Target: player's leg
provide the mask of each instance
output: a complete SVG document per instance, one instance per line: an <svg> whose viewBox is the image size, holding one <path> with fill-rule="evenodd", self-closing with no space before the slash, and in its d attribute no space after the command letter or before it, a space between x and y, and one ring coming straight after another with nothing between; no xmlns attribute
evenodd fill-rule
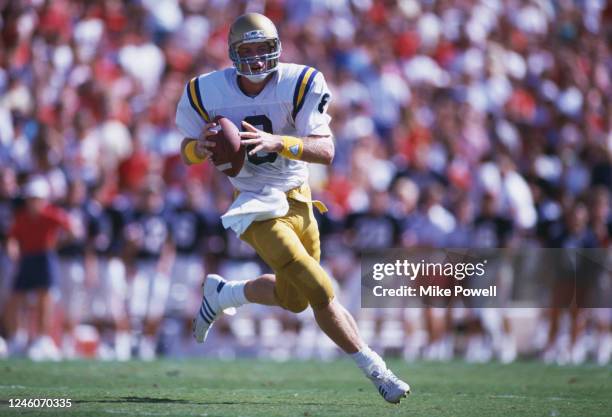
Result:
<svg viewBox="0 0 612 417"><path fill-rule="evenodd" d="M244 294L247 300L251 303L261 304L263 305L274 306L279 305L274 292L276 278L273 274L265 274L246 282L244 286Z"/></svg>
<svg viewBox="0 0 612 417"><path fill-rule="evenodd" d="M360 336L356 322L347 310L334 298L328 304L322 303L320 308L313 307L313 312L316 321L321 330L339 347L348 354L353 354L359 352L365 345ZM305 211L301 213L305 219L305 227L300 239L308 254L319 263L321 253L318 226L313 216L311 210Z"/></svg>
<svg viewBox="0 0 612 417"><path fill-rule="evenodd" d="M315 319L321 330L339 347L348 354L353 354L359 352L365 345L360 336L356 325L352 317L335 298L326 306L316 309L313 308Z"/></svg>
<svg viewBox="0 0 612 417"><path fill-rule="evenodd" d="M396 377L387 367L385 362L377 353L370 349L360 336L357 326L352 316L337 300L333 299L325 307L313 307L313 312L318 325L334 342L354 360L365 376L371 380L385 400L393 403L397 403L410 392L410 386Z"/></svg>
<svg viewBox="0 0 612 417"><path fill-rule="evenodd" d="M266 305L279 305L278 288L275 276L270 274L265 274L254 279L241 281L227 281L217 274L208 274L205 279L203 285L203 296L200 308L193 320L193 335L197 342L202 343L206 339L208 332L219 315L226 310L249 303L254 303ZM263 233L277 223L282 223L277 219L253 223L245 235L253 236L259 233ZM261 248L257 247L253 239L248 240L243 238L261 255ZM300 311L304 310L309 305L305 299ZM291 311L295 311L294 307Z"/></svg>
<svg viewBox="0 0 612 417"><path fill-rule="evenodd" d="M243 281L226 281L218 275L211 274L206 277L203 286L204 294L201 307L194 319L193 328L195 340L201 343L205 340L208 331L220 313L228 308L237 307L250 302L268 305L278 305L297 314L308 307L309 301L292 282L294 278L278 280L278 276L295 277L302 274L307 276L315 274L326 278L325 273L317 261L308 254L290 224L281 219L273 219L266 221L254 222L241 237L254 248L262 259L275 271L276 275L263 275L253 280ZM329 284L328 295L323 298L326 306L334 293ZM313 281L312 293L321 289L321 284Z"/></svg>
<svg viewBox="0 0 612 417"><path fill-rule="evenodd" d="M349 317L348 312L335 301L331 281L319 263L318 238L318 230L315 222L306 225L305 230L316 231L309 252L296 233L295 226L284 218L253 223L241 237L251 245L268 265L276 272L275 281L270 277L259 277L250 289L253 299L277 304L286 309L295 313L305 310L309 304L312 306L317 322L323 331L346 352L350 354L358 365L373 382L383 397L389 402L397 402L409 392L409 386L396 378L394 374L386 368L384 361L361 341L356 324ZM240 306L250 301L245 294L245 288L252 285L247 281L226 281L215 275L208 275L204 284L204 295L202 305L194 322L194 335L199 342L203 341L213 322L224 308ZM306 203L299 203L292 206L302 204L301 210L311 210ZM311 219L311 212L301 218L307 221Z"/></svg>
<svg viewBox="0 0 612 417"><path fill-rule="evenodd" d="M306 249L296 233L293 225L283 219L275 219L267 221L254 223L241 237L256 249L258 255L275 271L275 277L273 291L276 303L287 310L298 313L306 309L309 303L314 307L327 305L333 297L333 289L329 278L316 258L312 257Z"/></svg>
<svg viewBox="0 0 612 417"><path fill-rule="evenodd" d="M367 378L371 380L385 400L393 403L397 403L410 392L410 386L396 377L387 367L385 362L377 353L370 349L360 336L357 324L351 314L334 298L327 303L320 300L309 298L317 324L340 348L350 355ZM304 227L300 238L309 255L319 263L320 259L320 240L318 226L313 214L311 204L295 203L294 208L300 211L304 219ZM330 279L323 270L324 275L331 286Z"/></svg>
<svg viewBox="0 0 612 417"><path fill-rule="evenodd" d="M309 205L302 203L292 203L292 210L297 211L305 223L299 239L293 227L284 221L278 221L267 225L263 222L254 228L247 230L244 237L257 251L267 264L276 271L275 294L280 306L296 313L302 311L310 304L319 327L342 349L350 355L364 373L375 385L385 400L396 403L410 391L409 385L398 379L388 368L382 358L369 348L360 337L356 324L350 315L335 298L330 278L319 263L320 251L318 228Z"/></svg>
<svg viewBox="0 0 612 417"><path fill-rule="evenodd" d="M358 335L361 341L361 335L360 337L358 327L356 321L349 311L344 306L339 303L338 304L341 308L342 312L344 315L347 321L348 325L352 330L352 331Z"/></svg>

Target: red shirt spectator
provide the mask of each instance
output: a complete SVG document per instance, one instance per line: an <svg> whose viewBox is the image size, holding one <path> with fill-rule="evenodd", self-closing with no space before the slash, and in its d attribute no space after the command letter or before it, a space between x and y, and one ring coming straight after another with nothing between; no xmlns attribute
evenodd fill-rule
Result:
<svg viewBox="0 0 612 417"><path fill-rule="evenodd" d="M32 212L26 208L19 211L16 215L13 223L9 232L9 236L17 240L22 255L33 254L55 249L59 233L61 229L70 230L68 215L64 210L48 203L39 214Z"/></svg>

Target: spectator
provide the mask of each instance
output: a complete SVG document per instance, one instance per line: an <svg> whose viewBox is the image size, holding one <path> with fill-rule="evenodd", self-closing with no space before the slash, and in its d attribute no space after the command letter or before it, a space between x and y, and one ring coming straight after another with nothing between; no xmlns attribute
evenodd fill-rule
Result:
<svg viewBox="0 0 612 417"><path fill-rule="evenodd" d="M22 317L26 296L32 292L35 296L35 306L36 328L31 338L32 342L27 354L34 360L52 359L57 361L61 357L56 345L51 336L53 302L50 293L51 287L56 284L58 279L57 248L59 232L63 229L73 238L78 232L77 226L73 224L65 211L49 203L50 187L45 177L33 177L24 185L23 194L25 205L16 214L9 233L9 245L13 246L13 258L19 262L11 296L7 308L7 324L10 349L19 349L23 321Z"/></svg>
<svg viewBox="0 0 612 417"><path fill-rule="evenodd" d="M168 214L165 208L162 185L158 181L148 183L139 192L133 216L126 225L124 231L127 245L125 255L128 260L127 266L130 285L128 301L131 315L143 321L142 337L139 344L139 357L144 360L152 360L156 356L158 332L164 316L170 285L171 273L175 252L175 246L172 241L168 221Z"/></svg>

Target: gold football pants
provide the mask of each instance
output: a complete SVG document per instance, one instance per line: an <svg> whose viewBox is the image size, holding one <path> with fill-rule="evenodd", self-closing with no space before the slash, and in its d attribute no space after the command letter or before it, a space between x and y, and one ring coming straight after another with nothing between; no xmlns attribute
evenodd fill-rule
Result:
<svg viewBox="0 0 612 417"><path fill-rule="evenodd" d="M320 309L328 305L334 297L333 289L331 280L320 264L320 243L318 227L313 211L313 203L319 208L321 203L311 201L310 189L306 184L288 192L289 212L283 217L255 222L241 235L241 239L250 244L258 254L273 270L276 276L275 296L280 306L290 311L297 313L306 309L309 304L315 309Z"/></svg>

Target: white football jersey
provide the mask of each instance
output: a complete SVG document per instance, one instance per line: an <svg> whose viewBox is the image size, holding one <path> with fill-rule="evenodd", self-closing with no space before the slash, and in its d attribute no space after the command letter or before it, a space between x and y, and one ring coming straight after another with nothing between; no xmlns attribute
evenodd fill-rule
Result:
<svg viewBox="0 0 612 417"><path fill-rule="evenodd" d="M176 125L185 137L197 138L201 136L205 123L220 115L228 118L242 130L242 120L258 128L273 134L303 137L310 135L331 135L329 124L331 117L326 113L331 96L323 75L313 68L297 64L279 63L277 70L261 92L255 97L246 96L239 88L235 68L230 68L201 75L191 80L187 85L178 105L176 117ZM258 155L246 156L244 165L238 176L229 179L239 191L260 192L266 185L285 191L298 187L308 180L308 170L305 162L286 158L276 153L258 152Z"/></svg>

